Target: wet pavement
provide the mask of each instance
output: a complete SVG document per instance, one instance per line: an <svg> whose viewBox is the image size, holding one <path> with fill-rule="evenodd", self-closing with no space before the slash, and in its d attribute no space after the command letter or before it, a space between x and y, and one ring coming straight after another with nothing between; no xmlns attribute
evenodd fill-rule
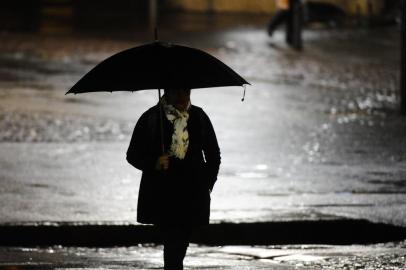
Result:
<svg viewBox="0 0 406 270"><path fill-rule="evenodd" d="M346 246L312 245L265 246L218 246L210 247L191 244L188 249L184 263L185 269L304 269L351 269L398 270L405 269L406 247L404 242L365 246L356 245ZM162 260L162 245L139 245L130 247L95 248L51 246L47 247L18 247L0 248L0 269L14 270L19 269L163 269Z"/></svg>
<svg viewBox="0 0 406 270"><path fill-rule="evenodd" d="M284 45L282 32L277 32L273 39L269 39L259 25L254 25L205 34L204 49L219 57L244 76L252 85L247 88L246 102L241 103L243 89L238 87L196 90L192 94L192 103L203 107L210 116L216 129L222 152L222 164L218 182L212 194L212 222L221 222L325 219L338 218L363 218L374 221L405 226L406 158L406 123L396 110L398 103L398 31L397 27L348 30L320 30L310 29L305 32L305 49L302 53L294 52ZM157 93L153 91L87 94L64 96L65 92L88 70L101 60L115 52L137 44L127 39L57 35L44 35L3 33L0 58L0 82L1 195L3 222L109 221L134 223L140 173L126 164L125 153L134 124L142 112L156 103ZM194 39L185 34L185 42L197 44L202 34L198 31ZM172 39L181 42L182 35L174 35ZM172 32L163 30L163 35L169 36Z"/></svg>
<svg viewBox="0 0 406 270"><path fill-rule="evenodd" d="M399 48L399 29L395 27L360 29L307 29L304 35L305 49L301 54L285 47L283 32L277 32L272 39L268 38L260 22L254 24L220 27L211 32L197 23L199 31L184 29L178 33L171 29L162 29L161 35L163 39L199 47L219 57L250 82L245 101L241 103L243 89L238 87L192 90L192 102L204 108L211 118L222 150L222 164L218 181L212 194L212 223L229 222L323 221L351 218L406 227L406 120L398 114ZM140 173L125 162L125 154L134 125L141 113L156 103L157 93L153 91L87 94L64 96L65 92L88 70L111 54L146 41L145 35L116 37L75 35L49 35L1 33L0 54L0 214L2 224L57 224L61 222L92 224L136 224L136 205ZM404 259L404 243L399 252L398 245L386 253L362 256L355 251L323 261L323 269L354 269L358 259L365 269L380 269L375 264L389 261L387 269L403 269L397 264ZM80 260L78 268L144 267L141 262L128 258L121 266L115 266L113 258L106 264L97 260L89 265ZM253 261L225 256L218 269L236 269L235 264L245 269ZM0 255L16 252L17 259L23 266L24 249L4 248ZM101 251L110 254L132 253L131 248ZM51 267L77 268L50 260ZM188 263L192 270L202 259L198 256ZM272 268L293 269L297 266L272 264ZM85 248L83 259L99 251ZM258 268L269 269L269 262L258 261ZM69 248L56 248L58 254L70 253ZM33 254L47 251L41 248L27 251ZM208 247L194 246L191 250L199 251ZM151 255L160 253L152 247ZM11 267L11 260L1 260ZM159 267L159 263L152 263L151 267Z"/></svg>

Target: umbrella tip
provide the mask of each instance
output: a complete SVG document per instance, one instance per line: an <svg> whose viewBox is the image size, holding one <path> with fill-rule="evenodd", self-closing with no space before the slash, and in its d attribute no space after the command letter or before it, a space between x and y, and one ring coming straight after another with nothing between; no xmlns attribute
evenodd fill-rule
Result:
<svg viewBox="0 0 406 270"><path fill-rule="evenodd" d="M246 90L246 84L244 84L243 87L244 87L243 96L241 100L241 102L244 102L245 98Z"/></svg>

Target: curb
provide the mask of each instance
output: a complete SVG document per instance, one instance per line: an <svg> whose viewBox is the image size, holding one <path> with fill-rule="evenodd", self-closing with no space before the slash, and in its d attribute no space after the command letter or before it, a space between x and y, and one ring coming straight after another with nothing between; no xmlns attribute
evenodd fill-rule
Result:
<svg viewBox="0 0 406 270"><path fill-rule="evenodd" d="M191 236L191 243L210 245L275 245L298 244L330 244L337 245L360 244L367 244L406 240L406 228L382 223L375 223L365 220L341 219L343 220L307 221L267 222L247 223L225 223L213 224L197 228ZM61 222L50 225L38 224L6 224L0 225L0 246L33 246L52 245L75 246L131 246L139 244L152 243L157 244L161 243L157 229L151 225L140 225L82 224Z"/></svg>

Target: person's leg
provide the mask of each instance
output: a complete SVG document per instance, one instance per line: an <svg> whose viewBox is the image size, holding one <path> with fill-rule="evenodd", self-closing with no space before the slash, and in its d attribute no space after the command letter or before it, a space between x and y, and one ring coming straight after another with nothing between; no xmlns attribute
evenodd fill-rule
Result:
<svg viewBox="0 0 406 270"><path fill-rule="evenodd" d="M289 15L289 10L281 10L277 11L268 24L267 31L268 31L268 35L271 36L278 26L285 22L288 19Z"/></svg>
<svg viewBox="0 0 406 270"><path fill-rule="evenodd" d="M164 269L167 270L183 270L183 261L186 253L187 247L187 245L179 245L165 244L164 247Z"/></svg>
<svg viewBox="0 0 406 270"><path fill-rule="evenodd" d="M161 230L162 234L164 249L164 270L183 270L183 261L186 254L189 243L189 239L191 232L191 226L181 226L170 225L166 226L161 226Z"/></svg>

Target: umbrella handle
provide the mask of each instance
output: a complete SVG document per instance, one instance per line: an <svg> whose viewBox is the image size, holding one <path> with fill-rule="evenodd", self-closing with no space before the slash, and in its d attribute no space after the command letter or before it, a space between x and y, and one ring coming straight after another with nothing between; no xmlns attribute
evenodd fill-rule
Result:
<svg viewBox="0 0 406 270"><path fill-rule="evenodd" d="M159 28L155 27L154 32L154 36L155 42L158 42L158 29Z"/></svg>
<svg viewBox="0 0 406 270"><path fill-rule="evenodd" d="M159 102L159 106L160 122L160 130L161 146L162 154L165 154L164 136L163 123L163 111L161 99L161 89L158 89Z"/></svg>

